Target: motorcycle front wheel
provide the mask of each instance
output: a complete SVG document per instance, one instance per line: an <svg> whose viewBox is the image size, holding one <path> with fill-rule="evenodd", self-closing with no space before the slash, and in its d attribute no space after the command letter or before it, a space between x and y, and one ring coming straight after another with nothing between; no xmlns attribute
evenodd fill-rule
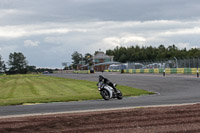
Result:
<svg viewBox="0 0 200 133"><path fill-rule="evenodd" d="M123 98L122 92L118 90L117 95L117 99L119 99L119 100Z"/></svg>
<svg viewBox="0 0 200 133"><path fill-rule="evenodd" d="M110 98L109 92L106 90L104 89L100 91L100 93L102 96L104 100L109 100Z"/></svg>

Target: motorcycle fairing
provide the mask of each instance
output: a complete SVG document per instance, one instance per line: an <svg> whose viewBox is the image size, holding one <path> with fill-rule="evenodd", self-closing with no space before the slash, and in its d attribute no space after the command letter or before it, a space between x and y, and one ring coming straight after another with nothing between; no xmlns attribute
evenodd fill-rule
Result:
<svg viewBox="0 0 200 133"><path fill-rule="evenodd" d="M113 96L113 91L112 90L113 88L107 85L105 85L104 88L105 89L109 92L110 96L111 99Z"/></svg>

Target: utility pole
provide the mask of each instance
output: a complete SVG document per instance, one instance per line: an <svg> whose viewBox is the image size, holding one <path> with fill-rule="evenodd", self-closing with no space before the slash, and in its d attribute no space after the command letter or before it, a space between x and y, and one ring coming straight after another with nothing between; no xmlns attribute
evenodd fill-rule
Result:
<svg viewBox="0 0 200 133"><path fill-rule="evenodd" d="M176 68L178 68L178 61L176 57L173 58L176 60Z"/></svg>

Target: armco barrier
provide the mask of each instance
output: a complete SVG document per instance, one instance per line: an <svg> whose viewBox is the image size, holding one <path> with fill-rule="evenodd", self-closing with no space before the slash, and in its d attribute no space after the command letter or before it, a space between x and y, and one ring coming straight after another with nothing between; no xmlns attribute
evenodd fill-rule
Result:
<svg viewBox="0 0 200 133"><path fill-rule="evenodd" d="M78 71L73 71L73 73L82 74L90 74L90 70L76 70Z"/></svg>
<svg viewBox="0 0 200 133"><path fill-rule="evenodd" d="M149 69L149 73L154 73L154 69Z"/></svg>
<svg viewBox="0 0 200 133"><path fill-rule="evenodd" d="M165 70L165 74L197 74L197 68L166 68ZM158 74L162 74L164 70L165 69L160 68L162 69L125 69L124 68L123 73L130 73L134 74L147 73ZM107 72L120 72L120 70L104 70Z"/></svg>
<svg viewBox="0 0 200 133"><path fill-rule="evenodd" d="M184 74L184 68L177 68L177 74Z"/></svg>
<svg viewBox="0 0 200 133"><path fill-rule="evenodd" d="M192 74L192 72L191 68L184 68L184 74Z"/></svg>
<svg viewBox="0 0 200 133"><path fill-rule="evenodd" d="M169 74L177 74L177 68L172 68L170 69L171 73Z"/></svg>
<svg viewBox="0 0 200 133"><path fill-rule="evenodd" d="M144 73L144 69L140 69L140 73Z"/></svg>
<svg viewBox="0 0 200 133"><path fill-rule="evenodd" d="M129 73L133 73L133 69L129 69Z"/></svg>
<svg viewBox="0 0 200 133"><path fill-rule="evenodd" d="M157 73L156 74L160 73L159 70L160 69L153 69L153 73Z"/></svg>
<svg viewBox="0 0 200 133"><path fill-rule="evenodd" d="M106 72L111 72L108 70L103 70Z"/></svg>
<svg viewBox="0 0 200 133"><path fill-rule="evenodd" d="M149 70L150 69L144 69L144 73L150 73Z"/></svg>
<svg viewBox="0 0 200 133"><path fill-rule="evenodd" d="M192 74L197 74L197 68L192 68L191 72L192 70Z"/></svg>

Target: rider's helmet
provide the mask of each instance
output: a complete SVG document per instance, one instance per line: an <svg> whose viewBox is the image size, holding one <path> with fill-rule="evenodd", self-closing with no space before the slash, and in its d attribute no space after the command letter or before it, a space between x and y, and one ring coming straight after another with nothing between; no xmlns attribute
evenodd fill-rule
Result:
<svg viewBox="0 0 200 133"><path fill-rule="evenodd" d="M99 76L99 81L102 81L104 78L104 76L100 75Z"/></svg>

